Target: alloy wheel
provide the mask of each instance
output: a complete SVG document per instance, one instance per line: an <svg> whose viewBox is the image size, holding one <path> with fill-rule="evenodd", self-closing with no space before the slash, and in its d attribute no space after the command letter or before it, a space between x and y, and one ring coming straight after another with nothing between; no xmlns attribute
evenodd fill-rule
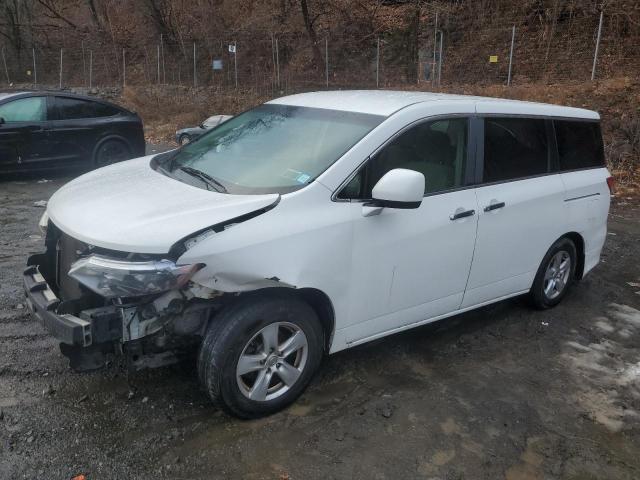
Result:
<svg viewBox="0 0 640 480"><path fill-rule="evenodd" d="M547 266L544 277L543 289L546 297L551 300L557 298L564 290L567 286L571 269L571 257L569 253L563 250L556 253L551 259Z"/></svg>
<svg viewBox="0 0 640 480"><path fill-rule="evenodd" d="M244 347L237 363L236 370L236 377L238 386L243 395L247 398L254 401L267 401L272 400L284 394L294 385L301 375L306 365L309 348L307 338L302 329L293 323L285 322L275 322L264 327L255 334Z"/></svg>

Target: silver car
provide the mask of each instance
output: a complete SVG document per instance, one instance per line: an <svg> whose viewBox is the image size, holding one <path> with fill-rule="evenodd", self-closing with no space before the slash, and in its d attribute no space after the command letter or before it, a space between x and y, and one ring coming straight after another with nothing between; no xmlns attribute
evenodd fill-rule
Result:
<svg viewBox="0 0 640 480"><path fill-rule="evenodd" d="M218 125L223 123L233 117L230 115L213 115L205 120L203 123L196 127L190 127L178 130L176 133L176 142L180 145L187 144Z"/></svg>

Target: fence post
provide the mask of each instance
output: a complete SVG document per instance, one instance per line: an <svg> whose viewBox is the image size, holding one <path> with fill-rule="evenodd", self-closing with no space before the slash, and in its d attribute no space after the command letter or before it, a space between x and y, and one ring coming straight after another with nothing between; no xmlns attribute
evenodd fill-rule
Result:
<svg viewBox="0 0 640 480"><path fill-rule="evenodd" d="M163 38L163 34L160 34L160 49L162 61L162 83L166 85L166 77L165 60L164 51Z"/></svg>
<svg viewBox="0 0 640 480"><path fill-rule="evenodd" d="M196 44L197 43L193 42L193 83L194 89L197 85L196 66Z"/></svg>
<svg viewBox="0 0 640 480"><path fill-rule="evenodd" d="M36 65L35 48L32 48L33 63L34 79L34 88L37 88L37 72Z"/></svg>
<svg viewBox="0 0 640 480"><path fill-rule="evenodd" d="M160 83L160 44L158 44L157 47L157 80L158 86Z"/></svg>
<svg viewBox="0 0 640 480"><path fill-rule="evenodd" d="M276 61L277 81L277 87L280 88L280 78L279 57L279 52L278 39L276 36L275 41L275 47Z"/></svg>
<svg viewBox="0 0 640 480"><path fill-rule="evenodd" d="M378 35L377 40L376 61L376 88L379 88L379 69L380 49L380 39Z"/></svg>
<svg viewBox="0 0 640 480"><path fill-rule="evenodd" d="M90 54L89 71L89 89L92 89L92 76L93 58L93 54L92 50L90 50Z"/></svg>
<svg viewBox="0 0 640 480"><path fill-rule="evenodd" d="M443 57L442 59L443 47L443 36L444 36L442 31L440 31L440 43L439 52L438 73L438 85L440 88L441 84L441 77L442 63Z"/></svg>
<svg viewBox="0 0 640 480"><path fill-rule="evenodd" d="M59 89L62 89L62 75L63 55L63 50L61 47L60 51L60 55L59 72Z"/></svg>
<svg viewBox="0 0 640 480"><path fill-rule="evenodd" d="M1 51L4 67L4 68L8 86L9 85L11 84L8 71L6 62L5 51L4 46Z"/></svg>
<svg viewBox="0 0 640 480"><path fill-rule="evenodd" d="M513 24L512 31L512 35L510 52L509 59L508 78L507 85L509 86L511 85L512 65L514 48L515 36L515 32L516 28Z"/></svg>
<svg viewBox="0 0 640 480"><path fill-rule="evenodd" d="M604 11L602 10L600 14L599 24L598 29L596 44L594 55L594 57L591 78L592 82L595 78L596 67L599 48L601 37L601 33L603 22L603 17Z"/></svg>
<svg viewBox="0 0 640 480"><path fill-rule="evenodd" d="M273 67L272 78L272 90L273 92L273 87L275 87L276 75L276 69L275 48L275 41L273 31L271 34L272 60Z"/></svg>
<svg viewBox="0 0 640 480"><path fill-rule="evenodd" d="M329 85L329 74L328 53L328 39L329 38L325 37L325 71L326 85L327 89Z"/></svg>
<svg viewBox="0 0 640 480"><path fill-rule="evenodd" d="M437 53L438 25L438 12L436 12L435 17L434 36L433 55L433 59L431 75L432 85L433 87L435 84L436 62Z"/></svg>
<svg viewBox="0 0 640 480"><path fill-rule="evenodd" d="M85 55L84 40L82 40L81 43L82 56L83 64L83 82L86 86L86 68Z"/></svg>
<svg viewBox="0 0 640 480"><path fill-rule="evenodd" d="M124 47L122 52L123 64L123 87L127 86L126 85L126 59L125 55L126 55Z"/></svg>
<svg viewBox="0 0 640 480"><path fill-rule="evenodd" d="M234 41L234 60L235 80L235 87L237 90L238 86L238 81L237 62L237 41Z"/></svg>

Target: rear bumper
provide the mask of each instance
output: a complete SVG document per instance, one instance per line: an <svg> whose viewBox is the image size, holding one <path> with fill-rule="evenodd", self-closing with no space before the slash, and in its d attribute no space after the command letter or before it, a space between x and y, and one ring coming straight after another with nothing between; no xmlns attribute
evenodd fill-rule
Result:
<svg viewBox="0 0 640 480"><path fill-rule="evenodd" d="M56 313L56 308L60 304L60 300L51 289L39 271L37 266L30 266L23 272L23 282L26 298L26 303L36 319L55 337L62 343L86 347L92 344L92 331L90 322L70 314L64 314L60 315Z"/></svg>

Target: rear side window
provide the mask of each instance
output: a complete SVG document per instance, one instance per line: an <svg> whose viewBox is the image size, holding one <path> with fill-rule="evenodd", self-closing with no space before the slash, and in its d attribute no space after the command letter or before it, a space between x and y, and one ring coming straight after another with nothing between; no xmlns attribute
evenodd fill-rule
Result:
<svg viewBox="0 0 640 480"><path fill-rule="evenodd" d="M120 110L105 104L80 99L65 97L57 97L56 102L58 113L58 118L62 120L89 118L95 118L112 116L118 114Z"/></svg>
<svg viewBox="0 0 640 480"><path fill-rule="evenodd" d="M573 170L584 168L603 167L605 163L604 158L604 149L599 122L577 121L562 121L554 121L558 150L559 167L561 171Z"/></svg>
<svg viewBox="0 0 640 480"><path fill-rule="evenodd" d="M541 119L513 118L487 118L485 121L483 182L490 182L504 181L548 173L549 169L549 152L545 120Z"/></svg>
<svg viewBox="0 0 640 480"><path fill-rule="evenodd" d="M29 97L15 100L2 105L0 105L0 116L6 123L15 122L25 122L46 121L46 97Z"/></svg>

